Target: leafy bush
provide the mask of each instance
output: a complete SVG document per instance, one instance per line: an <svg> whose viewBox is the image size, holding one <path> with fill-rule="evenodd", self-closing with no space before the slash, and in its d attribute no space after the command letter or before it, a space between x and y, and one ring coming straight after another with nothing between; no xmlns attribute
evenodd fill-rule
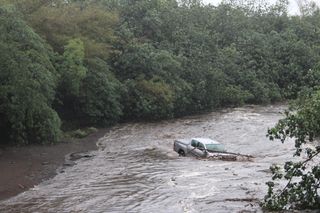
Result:
<svg viewBox="0 0 320 213"><path fill-rule="evenodd" d="M141 118L154 120L155 119L169 118L173 116L173 93L169 86L159 79L155 78L150 80L127 81L126 83L128 92L126 100L125 109L126 116L136 118Z"/></svg>
<svg viewBox="0 0 320 213"><path fill-rule="evenodd" d="M244 104L248 99L253 97L254 96L247 91L243 91L240 86L232 86L232 85L225 88L224 93L222 101L223 105L228 105L235 106Z"/></svg>
<svg viewBox="0 0 320 213"><path fill-rule="evenodd" d="M268 209L272 210L293 209L320 209L320 145L314 140L318 138L320 134L320 119L319 115L320 111L320 91L316 91L311 97L307 98L303 105L299 105L293 112L287 112L285 118L279 121L277 125L268 131L268 135L271 140L278 139L285 143L286 138L295 138L295 146L296 150L295 155L297 159L293 161L287 161L281 171L280 167L272 167L273 176L272 180L267 183L269 189L264 202L263 206ZM287 184L281 188L276 187L274 180L286 180ZM300 155L305 155L305 158L299 158Z"/></svg>
<svg viewBox="0 0 320 213"><path fill-rule="evenodd" d="M79 106L80 110L79 117L82 121L79 122L85 125L109 125L114 123L118 121L122 115L122 110L121 99L123 94L125 90L123 85L116 79L109 69L109 65L102 60L95 59L97 60L88 60L87 62L88 72L86 77L83 81L81 88L81 94L79 98Z"/></svg>
<svg viewBox="0 0 320 213"><path fill-rule="evenodd" d="M54 98L57 79L58 75L51 62L52 52L40 37L18 17L16 11L5 7L0 7L0 65L1 69L0 76L0 116L3 120L0 121L0 126L6 126L5 131L0 132L3 138L10 138L11 142L26 143L52 143L58 140L60 132L60 120L58 116L50 106Z"/></svg>
<svg viewBox="0 0 320 213"><path fill-rule="evenodd" d="M87 128L74 130L74 131L67 132L65 133L65 137L78 138L83 138L88 136L89 135L98 131L96 128L92 127L89 127Z"/></svg>

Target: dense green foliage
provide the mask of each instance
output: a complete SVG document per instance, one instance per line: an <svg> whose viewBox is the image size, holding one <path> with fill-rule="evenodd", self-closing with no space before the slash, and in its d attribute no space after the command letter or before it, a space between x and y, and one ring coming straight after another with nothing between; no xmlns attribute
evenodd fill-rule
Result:
<svg viewBox="0 0 320 213"><path fill-rule="evenodd" d="M317 73L312 71L320 60L320 13L315 8L304 7L304 16L287 16L287 1L279 0L275 6L265 6L253 1L244 5L236 1L227 1L216 7L202 4L199 0L188 1L164 0L126 0L112 1L106 0L84 1L74 0L70 1L58 0L49 1L37 0L0 0L1 12L0 26L1 70L0 115L1 137L23 142L57 142L61 118L63 128L71 124L75 127L91 125L109 125L123 119L163 119L226 106L236 106L245 103L268 103L285 99L296 98L298 93L316 85L319 79Z"/></svg>
<svg viewBox="0 0 320 213"><path fill-rule="evenodd" d="M0 135L2 139L15 142L23 143L56 141L58 139L60 130L60 120L57 114L51 106L54 99L58 75L52 63L53 52L37 34L23 21L16 16L14 10L9 7L0 7L0 62L1 66L0 79Z"/></svg>
<svg viewBox="0 0 320 213"><path fill-rule="evenodd" d="M286 113L286 117L278 122L276 126L268 131L268 134L271 140L278 139L283 142L288 138L294 138L296 151L295 155L297 159L294 161L290 161L286 162L282 170L280 166L275 166L271 167L273 174L273 181L268 182L267 184L269 188L268 194L265 198L264 207L274 210L289 209L320 209L320 143L314 140L320 137L320 119L319 115L320 111L320 91L316 91L307 96L303 95L303 103L301 100L295 104L293 111ZM275 186L275 180L287 180L286 185Z"/></svg>

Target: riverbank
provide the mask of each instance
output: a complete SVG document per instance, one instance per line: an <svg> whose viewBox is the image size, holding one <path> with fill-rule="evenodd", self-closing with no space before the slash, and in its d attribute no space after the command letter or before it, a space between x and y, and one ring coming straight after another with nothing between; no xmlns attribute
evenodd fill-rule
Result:
<svg viewBox="0 0 320 213"><path fill-rule="evenodd" d="M268 128L273 127L277 121L284 117L283 113L287 106L268 105L270 106L247 106L223 110L211 113L155 122L136 122L120 124L109 129L107 133L99 142L100 151L84 156L90 159L81 159L75 166L67 168L51 179L42 183L33 190L28 190L11 199L0 202L0 212L12 213L21 212L148 212L171 212L199 211L208 212L262 212L259 203L267 193L267 187L265 183L271 180L271 176L269 168L272 164L280 164L291 159L294 152L294 142L272 142L265 136ZM229 161L200 161L194 158L180 158L171 148L175 138L207 137L212 138L223 143L228 151L254 156L254 162L241 161L237 162Z"/></svg>
<svg viewBox="0 0 320 213"><path fill-rule="evenodd" d="M70 153L78 153L91 151L97 149L96 142L107 133L107 129L100 129L97 131L84 138L78 139L72 139L52 145L34 145L19 147L10 147L0 148L0 169L1 173L0 178L0 201L16 195L31 188L39 183L56 175L56 170L65 163L65 156Z"/></svg>

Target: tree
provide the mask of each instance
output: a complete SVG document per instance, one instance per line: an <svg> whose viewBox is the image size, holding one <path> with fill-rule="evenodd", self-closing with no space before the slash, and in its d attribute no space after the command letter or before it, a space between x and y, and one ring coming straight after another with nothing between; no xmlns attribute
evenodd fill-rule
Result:
<svg viewBox="0 0 320 213"><path fill-rule="evenodd" d="M309 0L296 0L296 2L299 8L299 13L300 11L301 16L308 16L312 15L315 11L319 10L319 8L316 3L315 1Z"/></svg>
<svg viewBox="0 0 320 213"><path fill-rule="evenodd" d="M67 121L71 121L71 120L76 118L79 112L79 108L78 99L80 95L80 88L82 84L83 79L85 78L87 73L87 69L84 65L84 47L83 42L79 39L71 39L65 47L63 55L58 57L56 65L59 72L60 76L57 89L57 93L54 106L61 118Z"/></svg>
<svg viewBox="0 0 320 213"><path fill-rule="evenodd" d="M124 112L127 117L132 118L145 119L154 120L166 118L169 118L173 116L173 93L169 86L160 79L155 77L155 78L148 80L140 79L136 81L130 80L127 81L126 84L128 92L125 100L126 100Z"/></svg>
<svg viewBox="0 0 320 213"><path fill-rule="evenodd" d="M69 40L67 45L65 46L65 50L63 54L63 63L61 67L61 87L63 96L79 96L79 91L81 83L81 81L85 78L87 71L87 70L83 63L84 59L84 46L83 42L79 39L71 39L73 40Z"/></svg>
<svg viewBox="0 0 320 213"><path fill-rule="evenodd" d="M105 126L110 125L115 123L119 120L122 115L122 107L121 103L122 97L125 91L124 87L114 76L109 67L107 63L100 59L94 59L86 61L88 69L86 77L84 78L80 89L79 104L80 105L79 122L82 125L94 125Z"/></svg>
<svg viewBox="0 0 320 213"><path fill-rule="evenodd" d="M86 3L75 1L62 1L65 3L55 4L46 4L41 6L27 17L28 23L41 35L45 38L48 43L52 46L54 50L62 54L64 50L64 46L71 40L75 38L81 39L84 44L85 50L85 58L93 58L97 57L105 60L109 59L109 55L112 51L112 43L117 39L114 33L115 28L118 22L118 15L116 10L109 9L97 1L92 2L86 1Z"/></svg>
<svg viewBox="0 0 320 213"><path fill-rule="evenodd" d="M271 210L292 209L320 209L320 203L320 146L315 140L320 136L320 121L319 117L320 109L320 91L317 91L309 97L306 97L303 105L298 105L294 112L286 112L286 117L280 120L274 128L268 130L268 135L271 140L279 139L283 144L287 138L294 138L296 151L295 155L298 159L286 162L282 169L278 166L271 167L273 174L273 181L269 181L267 184L269 188L268 193L265 198L263 206ZM282 184L277 188L274 180L286 180L286 184L281 188ZM302 158L298 158L301 156L305 156Z"/></svg>
<svg viewBox="0 0 320 213"><path fill-rule="evenodd" d="M58 140L60 133L60 120L57 114L51 107L51 105L55 95L55 91L58 75L52 63L53 54L51 50L38 35L17 16L18 12L9 7L0 7L0 65L1 69L0 76L0 118L1 116L0 126L5 128L0 130L1 138L4 138L11 142L24 143L52 143Z"/></svg>

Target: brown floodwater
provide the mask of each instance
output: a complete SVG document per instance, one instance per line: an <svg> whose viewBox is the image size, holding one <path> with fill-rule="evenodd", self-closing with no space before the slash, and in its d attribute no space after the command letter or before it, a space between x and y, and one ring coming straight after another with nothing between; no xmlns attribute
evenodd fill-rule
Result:
<svg viewBox="0 0 320 213"><path fill-rule="evenodd" d="M276 105L272 106L249 106L154 123L138 123L122 124L114 127L102 138L98 142L99 150L92 152L76 161L74 166L61 169L55 177L27 191L7 200L0 202L0 212L22 212L27 213L48 212L183 212L262 212L258 202L264 197L267 189L265 182L269 181L271 176L269 169L271 164L284 162L292 157L294 147L291 140L285 144L269 141L266 137L267 129L275 124L282 117L285 106ZM250 162L244 162L201 160L190 157L179 157L172 149L174 140L178 138L190 138L193 137L210 137L224 144L228 151L252 155L256 157Z"/></svg>

